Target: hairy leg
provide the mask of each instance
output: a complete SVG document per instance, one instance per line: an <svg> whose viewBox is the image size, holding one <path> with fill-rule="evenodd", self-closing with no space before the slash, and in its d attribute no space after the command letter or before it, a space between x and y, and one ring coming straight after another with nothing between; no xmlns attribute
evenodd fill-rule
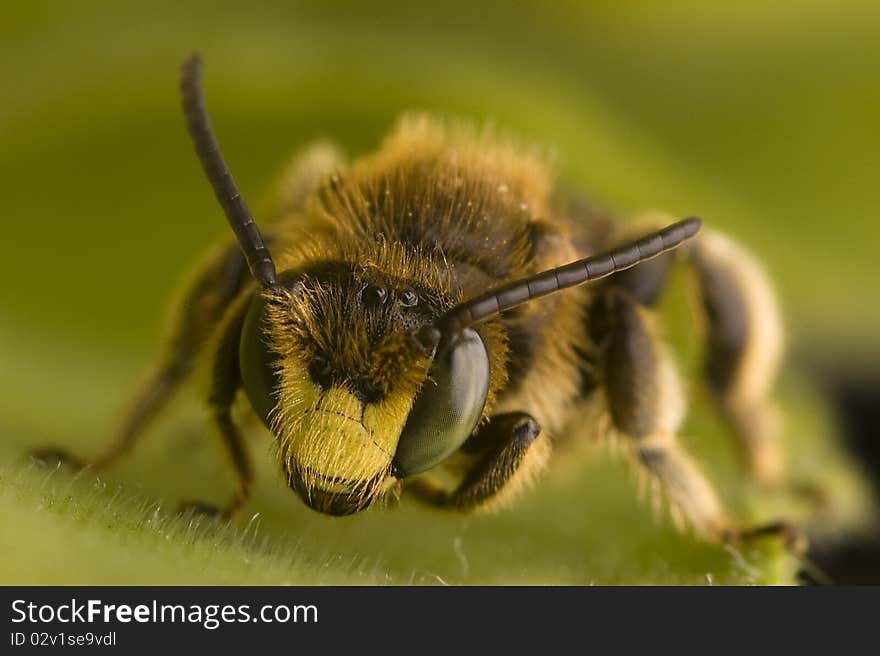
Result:
<svg viewBox="0 0 880 656"><path fill-rule="evenodd" d="M676 435L684 413L684 404L678 379L672 363L653 333L649 315L627 291L611 289L601 294L591 305L588 313L591 334L599 349L597 368L598 393L603 394L613 428L630 444L642 474L661 488L674 513L704 537L718 537L727 527L728 521L713 487L694 461L678 444Z"/></svg>
<svg viewBox="0 0 880 656"><path fill-rule="evenodd" d="M182 508L205 514L223 517L230 517L243 507L250 497L253 480L253 468L242 436L231 415L231 409L241 382L238 360L239 341L248 303L241 303L231 314L222 329L220 339L216 346L212 370L212 381L208 402L226 454L232 466L236 479L235 489L229 502L223 508L202 502L185 502Z"/></svg>
<svg viewBox="0 0 880 656"><path fill-rule="evenodd" d="M755 479L763 483L771 484L779 482L783 474L784 458L780 441L778 412L769 397L782 353L782 330L778 309L769 284L754 260L733 242L717 234L710 233L696 243L690 258L698 274L702 303L707 319L708 346L705 371L710 390L723 415L731 425L742 446L746 461Z"/></svg>
<svg viewBox="0 0 880 656"><path fill-rule="evenodd" d="M626 290L640 305L653 306L662 291L674 260L683 256L696 273L700 305L703 311L706 338L705 377L715 403L739 444L749 471L755 480L769 484L780 482L783 472L783 452L779 437L778 414L771 397L782 350L782 332L780 316L770 283L752 256L731 240L715 232L705 231L694 240L678 251L661 256L614 276L604 286L608 288Z"/></svg>
<svg viewBox="0 0 880 656"><path fill-rule="evenodd" d="M716 540L738 540L774 534L793 540L796 533L788 523L780 522L758 526L739 526L729 519L710 481L694 460L675 439L684 414L684 405L674 365L654 333L650 313L626 291L618 288L607 290L594 301L590 309L591 332L599 348L598 379L599 393L603 393L613 429L629 443L641 473L660 490L669 503L674 518L691 527L701 537Z"/></svg>
<svg viewBox="0 0 880 656"><path fill-rule="evenodd" d="M452 490L446 490L423 479L417 479L406 486L407 491L413 493L422 501L437 506L451 508L466 512L497 503L500 499L513 493L529 479L546 459L546 455L540 447L535 448L535 442L540 432L540 427L530 415L520 412L511 412L494 416L462 445L462 455L468 458L469 464L459 484Z"/></svg>

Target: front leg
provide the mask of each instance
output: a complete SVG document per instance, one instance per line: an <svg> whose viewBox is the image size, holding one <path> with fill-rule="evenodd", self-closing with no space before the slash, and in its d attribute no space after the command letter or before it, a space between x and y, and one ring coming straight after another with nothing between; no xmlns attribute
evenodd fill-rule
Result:
<svg viewBox="0 0 880 656"><path fill-rule="evenodd" d="M517 480L528 479L538 464L546 459L538 457L538 453L532 447L541 430L537 422L528 414L521 412L512 412L494 416L467 440L461 450L464 455L474 458L458 486L450 492L419 478L407 486L407 490L413 493L424 502L465 512L473 510L497 500L501 493L508 494L516 487Z"/></svg>
<svg viewBox="0 0 880 656"><path fill-rule="evenodd" d="M213 419L221 438L223 446L235 473L236 486L230 501L222 507L199 501L189 501L182 504L181 510L225 518L231 518L244 506L249 499L253 481L253 470L248 452L241 435L231 416L231 409L241 382L238 364L238 343L248 303L240 301L240 306L233 311L222 330L216 348L212 371L212 380L209 401Z"/></svg>

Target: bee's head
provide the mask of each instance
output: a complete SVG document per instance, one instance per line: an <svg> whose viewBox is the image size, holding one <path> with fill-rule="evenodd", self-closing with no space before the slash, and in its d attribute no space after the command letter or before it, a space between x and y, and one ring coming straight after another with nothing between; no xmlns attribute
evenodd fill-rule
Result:
<svg viewBox="0 0 880 656"><path fill-rule="evenodd" d="M350 514L366 508L398 478L429 469L456 450L479 422L488 392L489 366L485 346L475 331L467 330L435 356L439 338L432 322L452 303L443 293L410 280L395 278L377 269L341 262L318 263L301 272L280 274L276 286L255 296L243 326L240 349L242 378L252 405L276 437L278 459L291 487L315 510L337 515Z"/></svg>

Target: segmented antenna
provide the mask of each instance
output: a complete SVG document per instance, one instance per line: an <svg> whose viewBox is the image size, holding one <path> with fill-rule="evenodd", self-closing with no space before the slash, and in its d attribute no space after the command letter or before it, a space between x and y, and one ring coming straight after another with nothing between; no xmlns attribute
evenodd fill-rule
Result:
<svg viewBox="0 0 880 656"><path fill-rule="evenodd" d="M201 80L201 60L198 53L194 53L184 62L180 84L184 111L190 134L206 175L214 189L215 194L238 240L251 272L255 279L264 287L273 286L276 281L275 265L249 210L242 197L221 152L206 109Z"/></svg>
<svg viewBox="0 0 880 656"><path fill-rule="evenodd" d="M460 304L450 310L436 322L445 339L457 333L462 329L529 301L551 294L560 290L603 278L636 265L672 249L697 233L703 223L699 218L691 217L675 223L623 246L515 281Z"/></svg>

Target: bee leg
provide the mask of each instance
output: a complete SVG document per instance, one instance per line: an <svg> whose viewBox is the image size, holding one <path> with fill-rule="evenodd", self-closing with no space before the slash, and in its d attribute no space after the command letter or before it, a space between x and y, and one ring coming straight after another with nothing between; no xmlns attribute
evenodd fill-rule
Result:
<svg viewBox="0 0 880 656"><path fill-rule="evenodd" d="M32 457L48 465L63 465L77 470L88 466L98 468L108 466L127 453L145 432L150 423L170 399L178 387L188 376L195 360L228 305L238 292L247 274L246 264L236 244L213 254L199 270L179 303L178 315L163 360L146 378L134 396L111 442L97 455L91 458L81 458L55 447L38 448L31 452Z"/></svg>
<svg viewBox="0 0 880 656"><path fill-rule="evenodd" d="M779 426L778 412L770 399L770 391L775 379L782 350L782 329L777 305L769 282L754 260L734 243L717 233L708 233L697 240L689 254L698 277L701 301L706 318L708 344L705 373L713 398L741 445L747 465L755 480L765 484L777 484L783 476L784 461Z"/></svg>
<svg viewBox="0 0 880 656"><path fill-rule="evenodd" d="M532 448L542 429L536 420L525 412L511 412L494 416L462 446L464 454L477 454L477 459L450 497L449 503L460 511L470 511L490 502L495 503L502 497L508 498L534 475L535 471L546 459L546 454Z"/></svg>
<svg viewBox="0 0 880 656"><path fill-rule="evenodd" d="M789 522L775 521L757 525L737 525L727 518L711 484L693 460L677 443L674 437L682 421L684 409L679 382L670 358L653 332L653 318L647 304L653 303L660 291L657 281L658 274L664 276L671 262L656 262L654 271L639 272L641 266L628 271L628 276L611 281L590 308L592 338L601 346L599 380L604 389L609 413L616 430L631 440L640 470L659 485L671 505L673 517L690 524L701 536L731 542L742 542L769 536L780 537L792 551L802 552L806 543L801 531ZM770 452L761 450L762 457L767 457ZM640 279L640 275L648 276L650 280Z"/></svg>
<svg viewBox="0 0 880 656"><path fill-rule="evenodd" d="M713 400L725 421L730 425L740 447L749 472L756 481L767 484L779 483L783 472L783 452L779 436L778 413L770 398L782 350L781 319L770 283L753 258L731 240L715 232L705 231L690 243L673 253L665 254L609 278L606 287L625 290L642 305L651 306L656 302L668 278L668 273L675 259L683 256L696 273L700 300L705 319L707 344L705 375Z"/></svg>
<svg viewBox="0 0 880 656"><path fill-rule="evenodd" d="M243 304L239 310L231 314L227 324L222 327L221 336L216 348L211 375L211 387L208 401L212 412L212 417L220 435L224 449L232 465L236 478L236 486L231 499L225 506L219 507L201 501L188 501L181 504L181 512L190 511L199 514L227 518L234 516L249 499L254 478L252 464L241 434L232 418L231 411L241 382L238 358L240 336L248 304Z"/></svg>
<svg viewBox="0 0 880 656"><path fill-rule="evenodd" d="M225 506L217 506L207 502L197 501L183 501L178 508L180 513L192 512L196 514L211 516L224 519L232 518L249 500L253 481L253 472L250 458L246 450L242 437L231 416L229 407L218 407L213 409L213 418L221 437L226 452L233 466L236 478L236 486L231 499Z"/></svg>
<svg viewBox="0 0 880 656"><path fill-rule="evenodd" d="M598 394L603 392L614 431L622 435L631 446L640 473L660 489L669 503L674 518L688 524L701 536L712 539L723 539L730 530L730 526L713 487L696 463L680 446L675 437L684 414L684 404L674 366L653 332L649 310L639 305L629 293L621 289L608 289L593 302L589 310L591 335L599 347Z"/></svg>
<svg viewBox="0 0 880 656"><path fill-rule="evenodd" d="M450 492L421 479L407 486L407 490L416 494L423 502L467 512L508 497L520 487L546 459L546 454L532 448L541 430L539 425L530 415L520 412L512 412L494 416L464 443L461 450L463 454L474 459L457 487Z"/></svg>

